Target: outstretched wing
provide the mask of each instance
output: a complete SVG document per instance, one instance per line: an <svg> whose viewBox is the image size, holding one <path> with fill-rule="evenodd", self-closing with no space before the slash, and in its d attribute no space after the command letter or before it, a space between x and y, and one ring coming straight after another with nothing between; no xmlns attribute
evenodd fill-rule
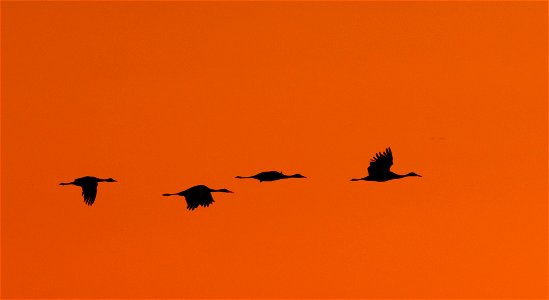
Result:
<svg viewBox="0 0 549 300"><path fill-rule="evenodd" d="M98 182L88 182L88 183L81 185L82 189L82 194L84 198L84 201L86 204L91 206L94 202L96 198Z"/></svg>
<svg viewBox="0 0 549 300"><path fill-rule="evenodd" d="M371 159L370 164L368 168L368 172L370 176L375 177L380 176L384 176L388 175L390 171L390 167L392 166L393 162L393 158L391 149L387 148L385 152L379 152Z"/></svg>

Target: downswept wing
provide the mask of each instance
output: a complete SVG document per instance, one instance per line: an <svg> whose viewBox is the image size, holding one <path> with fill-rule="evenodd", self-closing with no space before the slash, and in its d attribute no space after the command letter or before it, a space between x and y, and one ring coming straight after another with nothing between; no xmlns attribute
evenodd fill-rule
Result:
<svg viewBox="0 0 549 300"><path fill-rule="evenodd" d="M82 188L82 194L84 198L84 202L88 205L91 206L94 202L96 198L98 182L89 182L81 186Z"/></svg>
<svg viewBox="0 0 549 300"><path fill-rule="evenodd" d="M187 209L189 210L193 210L197 208L198 208L198 206L208 207L210 204L214 202L214 200L211 194L212 193L207 192L205 193L201 193L197 195L193 195L185 196L185 199L187 203Z"/></svg>
<svg viewBox="0 0 549 300"><path fill-rule="evenodd" d="M192 211L192 210L196 209L199 205L199 201L194 197L187 197L186 195L185 199L187 203L187 209Z"/></svg>
<svg viewBox="0 0 549 300"><path fill-rule="evenodd" d="M202 200L200 204L201 206L206 207L207 207L214 202L214 201L213 197L211 193L207 193L201 200Z"/></svg>
<svg viewBox="0 0 549 300"><path fill-rule="evenodd" d="M391 149L387 148L384 152L380 152L375 155L370 161L370 165L368 169L369 176L376 177L386 176L390 173L390 168L393 164L393 158Z"/></svg>

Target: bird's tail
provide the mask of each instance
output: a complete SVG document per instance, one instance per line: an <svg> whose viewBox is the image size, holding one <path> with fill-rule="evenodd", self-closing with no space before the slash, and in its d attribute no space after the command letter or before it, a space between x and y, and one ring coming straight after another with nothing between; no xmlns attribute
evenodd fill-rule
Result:
<svg viewBox="0 0 549 300"><path fill-rule="evenodd" d="M177 195L177 193L172 194L166 193L161 195L164 196L170 196Z"/></svg>
<svg viewBox="0 0 549 300"><path fill-rule="evenodd" d="M236 176L235 178L241 179L252 178L251 176Z"/></svg>

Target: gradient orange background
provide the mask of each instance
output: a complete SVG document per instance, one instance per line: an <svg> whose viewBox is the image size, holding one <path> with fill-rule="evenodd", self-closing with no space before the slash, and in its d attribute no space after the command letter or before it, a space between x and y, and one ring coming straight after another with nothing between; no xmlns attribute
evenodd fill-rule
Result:
<svg viewBox="0 0 549 300"><path fill-rule="evenodd" d="M198 297L254 297L547 298L547 2L444 3L430 2L296 3L40 2L2 2L2 298ZM366 176L369 158L389 145L394 151L396 173L416 172L425 176L384 183L350 182L349 178ZM197 184L234 190L235 194L216 194L213 207L188 212L183 198L161 198L162 193L177 192ZM95 206L85 206L78 187L57 185L85 175L116 178L120 182L100 184ZM263 183L232 178L268 170L305 174L309 179Z"/></svg>

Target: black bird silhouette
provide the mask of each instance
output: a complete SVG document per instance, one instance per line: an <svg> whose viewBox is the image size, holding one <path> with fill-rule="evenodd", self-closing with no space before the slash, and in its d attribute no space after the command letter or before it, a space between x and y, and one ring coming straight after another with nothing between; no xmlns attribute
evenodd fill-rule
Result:
<svg viewBox="0 0 549 300"><path fill-rule="evenodd" d="M235 178L243 179L248 178L256 179L260 181L260 182L267 181L274 181L282 179L295 178L306 178L306 177L300 174L288 175L283 174L282 172L272 171L268 171L266 172L262 172L252 176L242 177L244 176L236 176Z"/></svg>
<svg viewBox="0 0 549 300"><path fill-rule="evenodd" d="M102 179L90 176L86 176L84 177L75 179L73 182L65 183L60 183L60 185L74 185L82 187L82 194L84 197L84 201L87 205L91 206L94 202L96 198L97 191L97 187L99 182L118 182L111 178L106 179Z"/></svg>
<svg viewBox="0 0 549 300"><path fill-rule="evenodd" d="M211 189L204 185L197 185L185 190L178 193L170 194L163 194L163 196L170 196L174 195L181 196L185 197L187 204L187 210L193 210L199 206L207 207L215 201L210 193L215 192L234 193L226 189L218 189L220 190Z"/></svg>
<svg viewBox="0 0 549 300"><path fill-rule="evenodd" d="M414 176L423 177L413 172L404 175L396 174L390 171L390 168L393 164L393 157L391 149L387 148L385 152L381 153L382 152L377 153L370 161L370 165L368 168L368 176L363 178L355 179L351 179L351 181L357 181L361 180L370 181L375 181L382 182L390 180L397 179L410 176Z"/></svg>

